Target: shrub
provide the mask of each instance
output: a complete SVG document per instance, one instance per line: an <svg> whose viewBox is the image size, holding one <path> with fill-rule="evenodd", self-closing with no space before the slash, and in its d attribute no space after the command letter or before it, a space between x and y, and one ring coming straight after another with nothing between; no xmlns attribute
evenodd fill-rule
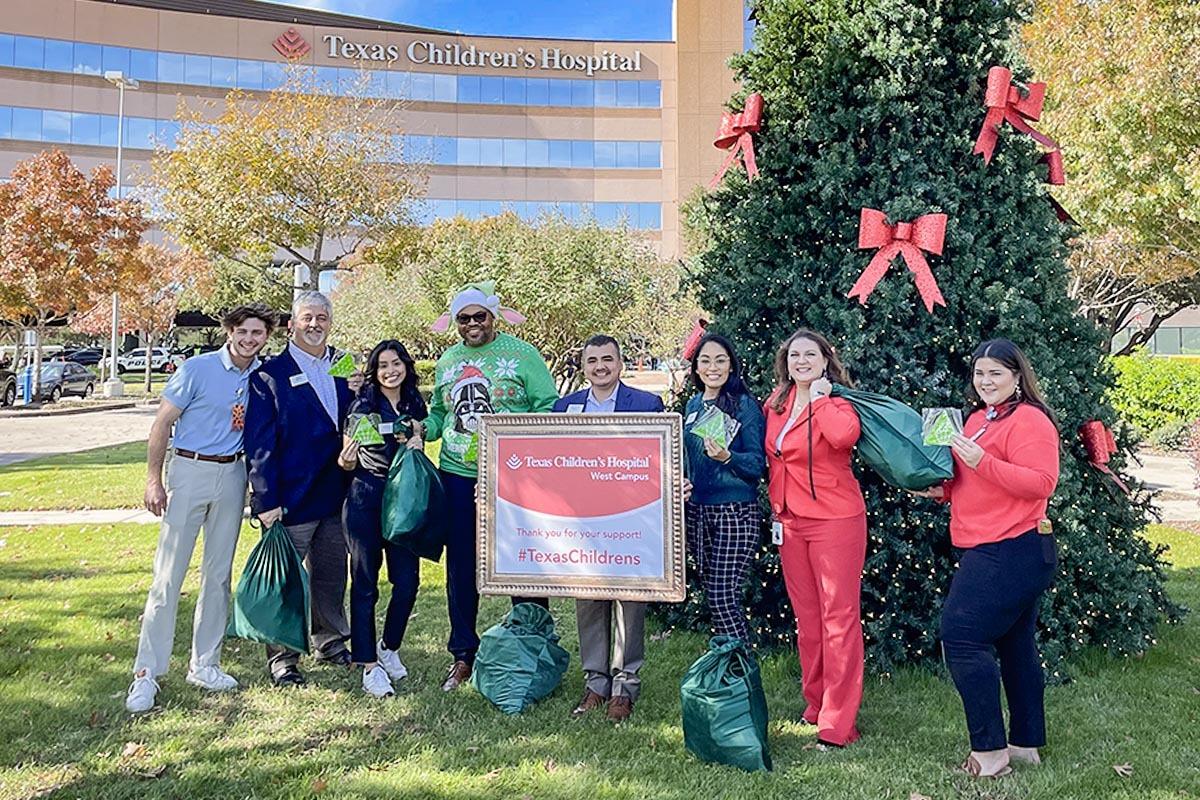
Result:
<svg viewBox="0 0 1200 800"><path fill-rule="evenodd" d="M1113 357L1111 361L1116 372L1117 382L1111 393L1111 400L1116 411L1144 434L1172 425L1187 424L1200 418L1200 362L1190 359L1177 359L1152 356L1142 350L1131 356Z"/></svg>

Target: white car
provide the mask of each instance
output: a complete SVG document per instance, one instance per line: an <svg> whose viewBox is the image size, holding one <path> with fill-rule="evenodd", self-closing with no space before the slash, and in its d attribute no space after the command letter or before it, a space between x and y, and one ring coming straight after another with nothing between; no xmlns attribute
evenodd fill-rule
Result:
<svg viewBox="0 0 1200 800"><path fill-rule="evenodd" d="M171 353L169 349L156 346L153 350L151 357L151 370L157 372L172 372L186 359L183 355ZM144 372L146 364L146 348L138 348L117 357L117 367L118 373L131 372Z"/></svg>

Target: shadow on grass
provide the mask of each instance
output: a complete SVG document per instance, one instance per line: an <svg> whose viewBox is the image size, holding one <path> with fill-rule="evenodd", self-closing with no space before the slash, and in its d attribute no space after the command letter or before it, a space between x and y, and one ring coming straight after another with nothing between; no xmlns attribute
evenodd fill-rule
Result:
<svg viewBox="0 0 1200 800"><path fill-rule="evenodd" d="M74 468L101 466L117 466L146 463L147 447L145 440L105 446L76 452L36 458L0 467L0 478L27 472L35 472L49 469ZM69 430L63 433L69 436Z"/></svg>

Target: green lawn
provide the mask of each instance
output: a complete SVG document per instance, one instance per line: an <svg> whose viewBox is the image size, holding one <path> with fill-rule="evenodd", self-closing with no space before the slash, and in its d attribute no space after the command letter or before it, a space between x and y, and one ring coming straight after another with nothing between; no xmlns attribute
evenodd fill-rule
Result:
<svg viewBox="0 0 1200 800"><path fill-rule="evenodd" d="M401 654L412 672L397 697L377 702L360 693L356 674L333 667L307 667L311 684L302 690L274 690L265 678L261 647L235 642L227 646L225 665L246 687L228 695L207 695L183 682L196 581L189 581L179 617L176 660L163 685L161 709L133 720L122 710L156 535L155 526L0 528L0 797L141 798L345 797L412 798L788 798L1056 798L1200 798L1200 619L1162 630L1158 646L1140 660L1115 660L1095 652L1074 663L1075 682L1048 690L1049 743L1042 768L1025 768L1002 780L976 783L952 770L967 748L959 702L950 684L931 674L913 671L869 680L860 722L865 738L842 752L814 748L815 729L797 723L802 708L795 657L783 653L763 660L775 773L754 775L697 762L682 749L678 680L705 645L700 635L679 633L649 642L642 699L629 722L616 729L600 718L572 722L567 715L582 690L571 602L555 600L554 611L573 662L563 687L523 716L505 718L472 689L445 696L437 689L447 662L442 569L426 563L419 605ZM1172 546L1172 592L1194 608L1200 605L1200 537L1160 525L1150 535ZM486 599L480 621L489 625L503 614L507 601ZM257 535L247 530L238 551L244 560Z"/></svg>
<svg viewBox="0 0 1200 800"><path fill-rule="evenodd" d="M114 508L133 508L142 506L146 471L146 443L141 441L68 454L45 457L0 467L0 511L20 511L54 509ZM70 424L82 424L88 415L64 418L77 421Z"/></svg>

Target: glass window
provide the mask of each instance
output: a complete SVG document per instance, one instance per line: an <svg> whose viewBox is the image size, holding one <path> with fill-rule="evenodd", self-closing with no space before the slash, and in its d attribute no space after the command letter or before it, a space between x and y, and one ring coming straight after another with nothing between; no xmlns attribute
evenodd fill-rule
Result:
<svg viewBox="0 0 1200 800"><path fill-rule="evenodd" d="M100 145L115 148L117 142L117 120L115 115L100 115Z"/></svg>
<svg viewBox="0 0 1200 800"><path fill-rule="evenodd" d="M1161 355L1180 355L1182 350L1181 333L1182 329L1177 327L1160 327L1153 336L1153 353Z"/></svg>
<svg viewBox="0 0 1200 800"><path fill-rule="evenodd" d="M518 216L523 222L530 223L536 221L538 203L519 202L517 212Z"/></svg>
<svg viewBox="0 0 1200 800"><path fill-rule="evenodd" d="M185 54L185 82L194 85L209 85L211 78L211 60L208 56L189 54Z"/></svg>
<svg viewBox="0 0 1200 800"><path fill-rule="evenodd" d="M95 145L100 145L100 116L96 114L74 113L71 120L71 140L72 144Z"/></svg>
<svg viewBox="0 0 1200 800"><path fill-rule="evenodd" d="M271 90L281 87L286 82L286 75L283 64L276 62L260 62L262 66L263 77L262 78L262 88L265 90Z"/></svg>
<svg viewBox="0 0 1200 800"><path fill-rule="evenodd" d="M18 108L12 108L12 138L40 141L42 137L42 115L40 109Z"/></svg>
<svg viewBox="0 0 1200 800"><path fill-rule="evenodd" d="M236 80L238 88L249 89L263 89L263 62L249 59L238 59Z"/></svg>
<svg viewBox="0 0 1200 800"><path fill-rule="evenodd" d="M433 76L429 73L412 72L411 75L411 92L410 99L422 101L432 101L434 98L434 85Z"/></svg>
<svg viewBox="0 0 1200 800"><path fill-rule="evenodd" d="M383 98L387 97L387 73L382 70L366 70L366 92L368 97L377 98Z"/></svg>
<svg viewBox="0 0 1200 800"><path fill-rule="evenodd" d="M616 143L616 153L617 167L625 169L632 168L637 168L639 164L639 147L637 142L622 141Z"/></svg>
<svg viewBox="0 0 1200 800"><path fill-rule="evenodd" d="M551 140L549 143L549 163L551 167L571 167L571 142L568 140Z"/></svg>
<svg viewBox="0 0 1200 800"><path fill-rule="evenodd" d="M26 68L41 69L44 64L44 40L36 37L14 36L14 66Z"/></svg>
<svg viewBox="0 0 1200 800"><path fill-rule="evenodd" d="M411 134L407 136L407 147L411 158L423 162L428 162L432 160L434 156L434 150L433 137L426 135L413 135Z"/></svg>
<svg viewBox="0 0 1200 800"><path fill-rule="evenodd" d="M1188 355L1195 355L1200 354L1200 328L1181 328L1182 342L1182 353Z"/></svg>
<svg viewBox="0 0 1200 800"><path fill-rule="evenodd" d="M70 141L71 119L71 112L44 110L42 114L42 139L45 141L66 143Z"/></svg>
<svg viewBox="0 0 1200 800"><path fill-rule="evenodd" d="M616 167L616 142L611 142L598 141L594 143L594 165L596 169L607 168L612 168Z"/></svg>
<svg viewBox="0 0 1200 800"><path fill-rule="evenodd" d="M617 106L626 108L631 107L637 107L639 104L639 81L622 80L617 82Z"/></svg>
<svg viewBox="0 0 1200 800"><path fill-rule="evenodd" d="M158 80L162 82L181 83L185 82L185 59L182 54L165 52L159 52L158 57Z"/></svg>
<svg viewBox="0 0 1200 800"><path fill-rule="evenodd" d="M458 102L463 103L478 103L480 95L480 85L478 76L460 75L457 79Z"/></svg>
<svg viewBox="0 0 1200 800"><path fill-rule="evenodd" d="M570 81L571 87L571 101L570 105L577 107L592 107L594 103L593 81L584 79L576 79Z"/></svg>
<svg viewBox="0 0 1200 800"><path fill-rule="evenodd" d="M211 60L211 86L231 88L237 86L238 63L237 59L213 56Z"/></svg>
<svg viewBox="0 0 1200 800"><path fill-rule="evenodd" d="M526 141L526 166L531 167L545 167L549 166L549 144L548 140L532 139Z"/></svg>
<svg viewBox="0 0 1200 800"><path fill-rule="evenodd" d="M421 200L412 203L410 207L414 223L421 225L428 225L434 220L434 210L432 204L428 201Z"/></svg>
<svg viewBox="0 0 1200 800"><path fill-rule="evenodd" d="M139 117L125 117L124 146L134 148L153 149L156 132L156 120Z"/></svg>
<svg viewBox="0 0 1200 800"><path fill-rule="evenodd" d="M73 56L72 65L70 70L77 74L101 75L104 69L119 69L125 73L129 72L126 66L103 67L103 48L99 45L78 42L73 44ZM53 41L47 40L47 66L49 69ZM123 48L108 48L114 50L120 50Z"/></svg>
<svg viewBox="0 0 1200 800"><path fill-rule="evenodd" d="M530 220L535 220L542 216L553 213L553 209L552 204L540 201L527 201L526 206L526 215Z"/></svg>
<svg viewBox="0 0 1200 800"><path fill-rule="evenodd" d="M480 98L479 102L487 104L502 104L504 101L504 79L497 77L485 77L480 77Z"/></svg>
<svg viewBox="0 0 1200 800"><path fill-rule="evenodd" d="M177 139L180 133L181 129L180 123L173 120L158 120L156 123L156 145L170 149L174 149L177 143Z"/></svg>
<svg viewBox="0 0 1200 800"><path fill-rule="evenodd" d="M571 166L575 168L584 168L591 169L593 166L593 141L571 141Z"/></svg>
<svg viewBox="0 0 1200 800"><path fill-rule="evenodd" d="M456 201L456 210L457 214L461 215L468 219L479 219L480 215L480 203L476 200L463 200L461 199Z"/></svg>
<svg viewBox="0 0 1200 800"><path fill-rule="evenodd" d="M479 210L480 216L487 217L496 216L500 214L502 210L501 201L495 200L481 200L479 203Z"/></svg>
<svg viewBox="0 0 1200 800"><path fill-rule="evenodd" d="M598 202L594 204L594 215L597 222L603 226L611 226L616 225L618 221L616 204L607 202Z"/></svg>
<svg viewBox="0 0 1200 800"><path fill-rule="evenodd" d="M0 66L12 66L14 62L14 36L10 34L0 34Z"/></svg>
<svg viewBox="0 0 1200 800"><path fill-rule="evenodd" d="M657 108L661 106L661 83L658 81L639 81L639 103L640 107Z"/></svg>
<svg viewBox="0 0 1200 800"><path fill-rule="evenodd" d="M503 144L501 139L497 138L486 138L480 140L480 166L503 166Z"/></svg>
<svg viewBox="0 0 1200 800"><path fill-rule="evenodd" d="M157 53L151 51L132 49L129 53L129 73L132 78L139 80L156 81L158 58Z"/></svg>
<svg viewBox="0 0 1200 800"><path fill-rule="evenodd" d="M638 142L638 164L639 168L650 169L656 169L661 168L661 142Z"/></svg>
<svg viewBox="0 0 1200 800"><path fill-rule="evenodd" d="M398 71L389 71L386 76L387 96L396 99L405 99L409 98L411 91L411 73Z"/></svg>
<svg viewBox="0 0 1200 800"><path fill-rule="evenodd" d="M526 162L526 143L524 139L503 139L503 165L507 167L516 167L525 166Z"/></svg>
<svg viewBox="0 0 1200 800"><path fill-rule="evenodd" d="M431 199L427 201L431 206L434 219L448 219L453 217L455 213L455 201L451 199Z"/></svg>
<svg viewBox="0 0 1200 800"><path fill-rule="evenodd" d="M437 102L457 102L457 80L455 75L439 75L434 75L434 94L433 99Z"/></svg>
<svg viewBox="0 0 1200 800"><path fill-rule="evenodd" d="M522 78L507 77L503 79L503 91L504 103L510 105L522 105L526 104L526 81Z"/></svg>
<svg viewBox="0 0 1200 800"><path fill-rule="evenodd" d="M436 136L434 139L434 163L445 165L455 165L457 162L457 138L446 136Z"/></svg>
<svg viewBox="0 0 1200 800"><path fill-rule="evenodd" d="M336 91L338 95L346 96L355 94L359 92L366 76L363 71L358 68L352 68L342 67L337 69L337 76Z"/></svg>
<svg viewBox="0 0 1200 800"><path fill-rule="evenodd" d="M44 44L44 56L43 69L61 72L71 72L74 64L73 49L73 43L54 39L45 39ZM99 47L96 47L97 65L99 61Z"/></svg>
<svg viewBox="0 0 1200 800"><path fill-rule="evenodd" d="M526 104L536 106L545 106L550 104L549 93L549 84L548 79L532 78L526 80Z"/></svg>
<svg viewBox="0 0 1200 800"><path fill-rule="evenodd" d="M566 107L571 105L571 81L559 79L548 79L549 87L549 96L548 105L553 106L561 106Z"/></svg>
<svg viewBox="0 0 1200 800"><path fill-rule="evenodd" d="M596 107L616 107L617 85L618 81L612 80L598 80L594 82L594 101Z"/></svg>
<svg viewBox="0 0 1200 800"><path fill-rule="evenodd" d="M314 80L318 91L324 94L331 94L336 93L338 87L339 75L337 67L320 66L315 68L315 75Z"/></svg>
<svg viewBox="0 0 1200 800"><path fill-rule="evenodd" d="M478 166L480 162L480 140L476 138L467 137L457 138L457 164L464 166Z"/></svg>
<svg viewBox="0 0 1200 800"><path fill-rule="evenodd" d="M662 226L661 223L661 203L638 203L638 227L649 230L660 230Z"/></svg>
<svg viewBox="0 0 1200 800"><path fill-rule="evenodd" d="M132 77L130 59L130 50L122 47L102 46L102 72L118 70L127 76ZM76 55L77 67L79 60L79 53L77 44Z"/></svg>
<svg viewBox="0 0 1200 800"><path fill-rule="evenodd" d="M0 139L5 139L12 138L12 109L7 106L0 106Z"/></svg>

